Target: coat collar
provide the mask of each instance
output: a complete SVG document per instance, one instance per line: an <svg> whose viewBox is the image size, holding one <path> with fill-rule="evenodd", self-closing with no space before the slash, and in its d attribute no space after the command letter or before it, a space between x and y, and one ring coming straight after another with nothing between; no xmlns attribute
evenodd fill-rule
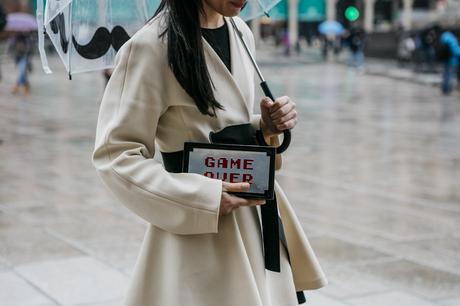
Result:
<svg viewBox="0 0 460 306"><path fill-rule="evenodd" d="M220 58L207 41L203 37L203 43L206 60L211 79L215 87L215 95L217 100L227 109L237 109L248 115L248 121L252 112L253 98L253 69L248 56L229 20L225 17L229 32L231 64L232 74L227 68Z"/></svg>

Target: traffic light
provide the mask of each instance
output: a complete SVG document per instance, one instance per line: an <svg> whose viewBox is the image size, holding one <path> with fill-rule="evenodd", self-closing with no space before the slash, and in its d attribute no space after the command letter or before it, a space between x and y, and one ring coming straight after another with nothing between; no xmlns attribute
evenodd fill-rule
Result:
<svg viewBox="0 0 460 306"><path fill-rule="evenodd" d="M338 0L337 5L337 13L336 18L345 28L349 29L353 24L360 23L360 20L363 18L362 13L365 6L364 4L365 0Z"/></svg>
<svg viewBox="0 0 460 306"><path fill-rule="evenodd" d="M356 21L360 16L360 13L358 9L354 6L349 6L345 9L344 14L345 18L349 21L352 22Z"/></svg>

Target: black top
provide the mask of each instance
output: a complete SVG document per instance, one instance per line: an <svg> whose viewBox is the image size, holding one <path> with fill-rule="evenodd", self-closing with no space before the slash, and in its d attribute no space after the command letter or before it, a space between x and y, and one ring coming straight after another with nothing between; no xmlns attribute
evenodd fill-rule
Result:
<svg viewBox="0 0 460 306"><path fill-rule="evenodd" d="M224 25L218 28L210 29L202 28L202 35L211 46L217 54L228 69L231 73L231 58L230 51L229 32L228 27L226 22L224 22Z"/></svg>

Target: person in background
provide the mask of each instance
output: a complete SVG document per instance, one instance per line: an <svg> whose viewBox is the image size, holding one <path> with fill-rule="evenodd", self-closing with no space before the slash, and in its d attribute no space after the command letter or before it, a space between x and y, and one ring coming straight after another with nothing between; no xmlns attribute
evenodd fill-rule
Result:
<svg viewBox="0 0 460 306"><path fill-rule="evenodd" d="M445 48L445 51L440 51L446 54L443 63L444 66L442 76L441 90L444 95L450 94L452 89L452 82L455 77L459 64L460 48L459 44L457 39L453 33L448 31L444 31L440 37L440 41L439 42L441 46L440 49Z"/></svg>
<svg viewBox="0 0 460 306"><path fill-rule="evenodd" d="M1 63L2 57L1 59L2 53L2 47L1 43L2 35L1 35L3 30L6 26L7 21L6 14L6 13L1 4L0 2L0 82L2 78L1 67Z"/></svg>
<svg viewBox="0 0 460 306"><path fill-rule="evenodd" d="M438 40L439 26L435 25L423 30L420 36L421 36L421 49L422 53L423 61L422 63L424 67L423 71L428 72L434 72L435 70L436 53L435 49L437 38Z"/></svg>
<svg viewBox="0 0 460 306"><path fill-rule="evenodd" d="M18 75L16 83L12 90L12 94L16 94L20 92L21 88L23 88L25 96L30 94L30 84L28 76L32 69L30 59L32 47L32 44L30 35L26 33L17 33L12 39L10 43L9 49L12 54L17 67Z"/></svg>
<svg viewBox="0 0 460 306"><path fill-rule="evenodd" d="M458 66L457 67L457 89L460 90L460 65Z"/></svg>
<svg viewBox="0 0 460 306"><path fill-rule="evenodd" d="M414 54L416 47L416 43L414 37L411 35L405 35L407 36L402 36L398 44L397 55L398 53L398 64L402 67L406 66L408 64L412 63L412 62L414 58Z"/></svg>
<svg viewBox="0 0 460 306"><path fill-rule="evenodd" d="M350 48L352 55L350 61L350 65L358 69L362 69L364 65L364 51L366 36L366 34L363 28L356 26L351 29L349 35L347 38L347 42Z"/></svg>

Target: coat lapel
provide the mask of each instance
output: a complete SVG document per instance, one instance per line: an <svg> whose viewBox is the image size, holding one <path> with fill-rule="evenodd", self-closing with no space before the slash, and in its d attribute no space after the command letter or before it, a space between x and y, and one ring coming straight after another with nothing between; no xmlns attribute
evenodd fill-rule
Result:
<svg viewBox="0 0 460 306"><path fill-rule="evenodd" d="M208 70L212 81L215 87L215 98L224 106L226 110L238 111L246 116L249 121L252 110L254 94L253 83L253 69L248 57L231 24L226 18L227 25L229 30L230 50L232 74L227 68L220 58L207 41L203 37L203 43Z"/></svg>

